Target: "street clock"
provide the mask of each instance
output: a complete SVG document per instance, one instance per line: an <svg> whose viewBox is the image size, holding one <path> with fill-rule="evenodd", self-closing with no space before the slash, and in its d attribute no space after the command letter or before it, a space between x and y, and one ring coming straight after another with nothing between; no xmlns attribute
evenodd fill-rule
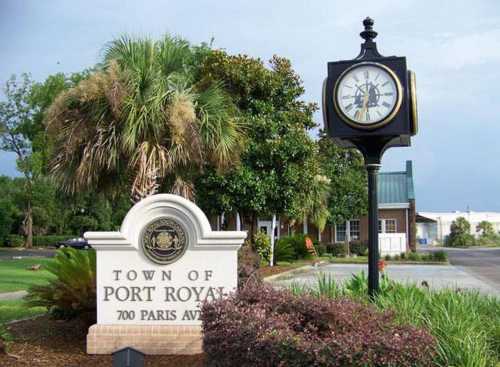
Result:
<svg viewBox="0 0 500 367"><path fill-rule="evenodd" d="M345 147L356 147L363 155L367 171L368 183L368 263L369 267L368 286L370 296L375 297L379 287L379 276L378 267L379 255L377 182L381 159L384 152L391 147L410 145L410 138L417 133L418 121L415 74L407 69L406 58L393 56L385 57L378 52L374 38L378 35L373 29L374 20L367 18L363 21L364 29L359 35L365 40L361 47L361 53L354 59L328 62L328 75L323 84L323 113L325 128L328 134L339 145Z"/></svg>
<svg viewBox="0 0 500 367"><path fill-rule="evenodd" d="M360 35L365 41L361 46L361 53L355 59L337 61L328 63L328 76L325 80L323 87L323 108L325 127L330 136L343 146L357 146L361 140L384 137L385 148L392 146L410 146L410 137L417 132L417 120L415 74L406 68L406 58L393 56L385 57L378 52L376 44L373 40L377 34L373 29L373 20L367 17L363 22L365 29Z"/></svg>

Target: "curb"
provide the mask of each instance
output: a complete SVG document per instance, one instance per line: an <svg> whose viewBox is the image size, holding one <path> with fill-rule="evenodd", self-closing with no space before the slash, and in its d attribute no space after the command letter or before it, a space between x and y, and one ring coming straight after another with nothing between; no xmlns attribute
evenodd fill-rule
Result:
<svg viewBox="0 0 500 367"><path fill-rule="evenodd" d="M325 261L321 261L313 265L306 265L293 269L276 274L266 277L263 279L265 282L269 282L277 278L282 276L287 275L304 272L304 271L312 269L322 265L329 264L329 262Z"/></svg>

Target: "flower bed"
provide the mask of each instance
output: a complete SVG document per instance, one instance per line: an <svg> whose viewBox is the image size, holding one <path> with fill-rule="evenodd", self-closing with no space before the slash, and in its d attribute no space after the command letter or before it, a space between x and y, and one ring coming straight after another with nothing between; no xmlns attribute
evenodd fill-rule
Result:
<svg viewBox="0 0 500 367"><path fill-rule="evenodd" d="M323 298L315 298L307 295L297 296L286 290L276 290L269 286L256 283L251 283L235 295L226 299L204 304L202 308L202 316L204 336L204 348L207 366L388 366L430 366L435 349L435 339L424 330L410 326L397 324L392 313L377 311L371 306L345 299L335 300Z"/></svg>

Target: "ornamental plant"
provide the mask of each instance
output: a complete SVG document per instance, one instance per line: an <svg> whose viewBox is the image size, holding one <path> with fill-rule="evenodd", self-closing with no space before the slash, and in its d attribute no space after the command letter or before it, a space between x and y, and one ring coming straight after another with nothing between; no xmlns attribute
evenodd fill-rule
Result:
<svg viewBox="0 0 500 367"><path fill-rule="evenodd" d="M266 233L262 232L258 232L254 234L253 239L253 244L262 261L269 262L270 258L271 250L271 244L269 236Z"/></svg>
<svg viewBox="0 0 500 367"><path fill-rule="evenodd" d="M206 365L219 367L230 366L362 366L430 366L435 352L435 340L426 330L395 322L393 313L377 311L373 306L346 299L338 299L316 298L310 295L297 296L286 290L277 290L268 285L250 282L247 286L228 298L206 303L202 305L203 341Z"/></svg>
<svg viewBox="0 0 500 367"><path fill-rule="evenodd" d="M26 297L27 304L32 307L46 307L55 318L68 319L79 317L88 322L89 324L95 322L96 314L96 255L94 250L83 251L70 248L65 248L58 251L53 262L46 265L46 269L56 277L50 280L48 284L44 285L37 285L30 288Z"/></svg>

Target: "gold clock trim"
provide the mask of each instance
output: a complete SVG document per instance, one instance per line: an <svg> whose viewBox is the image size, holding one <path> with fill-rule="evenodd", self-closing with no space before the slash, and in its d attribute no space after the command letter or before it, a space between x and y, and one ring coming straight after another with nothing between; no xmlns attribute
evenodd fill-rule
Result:
<svg viewBox="0 0 500 367"><path fill-rule="evenodd" d="M388 67L382 64L374 62L361 62L350 67L343 71L335 83L333 97L333 105L338 115L350 126L358 129L369 130L375 129L383 126L389 123L399 111L402 103L402 87L399 79L395 73ZM378 67L386 71L391 76L395 83L397 91L397 100L390 114L380 121L374 123L363 125L351 119L346 115L342 111L337 104L337 99L338 89L340 82L346 74L354 69L368 65Z"/></svg>
<svg viewBox="0 0 500 367"><path fill-rule="evenodd" d="M411 108L412 119L413 123L411 127L411 131L412 135L416 135L418 131L418 111L417 106L416 83L416 75L413 71L409 70L409 75L410 97L410 110Z"/></svg>

